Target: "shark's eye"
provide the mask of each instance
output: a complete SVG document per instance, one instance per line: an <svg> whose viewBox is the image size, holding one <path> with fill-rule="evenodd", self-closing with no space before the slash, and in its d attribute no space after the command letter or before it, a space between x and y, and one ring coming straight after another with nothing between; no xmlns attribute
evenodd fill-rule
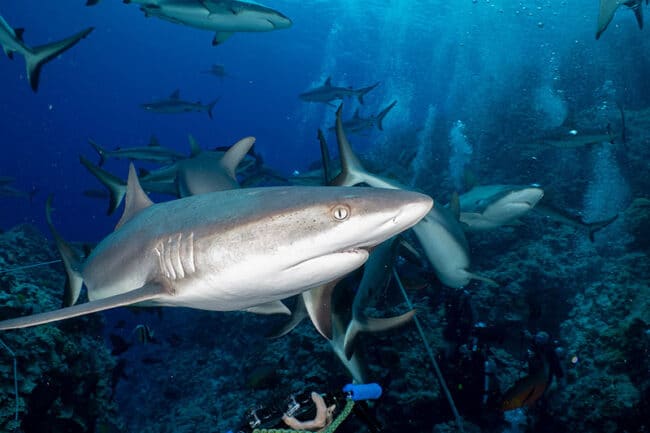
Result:
<svg viewBox="0 0 650 433"><path fill-rule="evenodd" d="M332 209L332 214L335 220L339 221L343 221L347 219L348 218L350 214L350 210L348 206L344 205L338 205Z"/></svg>

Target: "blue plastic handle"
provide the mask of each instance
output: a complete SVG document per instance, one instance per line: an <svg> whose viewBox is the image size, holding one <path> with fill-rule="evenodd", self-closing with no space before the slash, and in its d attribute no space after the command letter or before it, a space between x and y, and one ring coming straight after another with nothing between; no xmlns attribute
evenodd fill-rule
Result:
<svg viewBox="0 0 650 433"><path fill-rule="evenodd" d="M348 384L343 387L343 392L349 394L350 398L354 401L377 399L382 395L382 389L380 385L376 383L371 383L367 384Z"/></svg>

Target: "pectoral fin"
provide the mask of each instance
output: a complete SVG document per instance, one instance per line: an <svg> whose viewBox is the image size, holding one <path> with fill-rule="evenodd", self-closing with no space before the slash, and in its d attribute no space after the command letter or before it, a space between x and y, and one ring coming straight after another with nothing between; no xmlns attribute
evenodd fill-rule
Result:
<svg viewBox="0 0 650 433"><path fill-rule="evenodd" d="M290 315L291 311L280 301L275 301L247 308L245 311L252 313L269 315L270 314L283 314Z"/></svg>
<svg viewBox="0 0 650 433"><path fill-rule="evenodd" d="M57 310L6 320L0 322L0 331L21 328L25 328L66 319L76 317L122 306L126 306L157 298L168 293L166 286L158 283L149 283L140 288L121 294L68 307Z"/></svg>
<svg viewBox="0 0 650 433"><path fill-rule="evenodd" d="M233 32L219 32L217 33L216 33L213 39L212 44L214 46L216 46L222 43L226 40L231 36L232 36Z"/></svg>
<svg viewBox="0 0 650 433"><path fill-rule="evenodd" d="M315 288L305 292L302 295L308 314L318 332L328 340L332 339L331 297L334 288L339 280Z"/></svg>

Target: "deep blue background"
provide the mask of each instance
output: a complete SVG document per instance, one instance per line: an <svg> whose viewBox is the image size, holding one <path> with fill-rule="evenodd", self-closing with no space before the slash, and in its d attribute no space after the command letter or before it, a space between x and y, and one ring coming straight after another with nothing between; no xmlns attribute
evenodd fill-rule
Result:
<svg viewBox="0 0 650 433"><path fill-rule="evenodd" d="M381 86L368 95L362 114L373 114L395 98L400 102L386 120L386 133L373 132L355 139L361 151L386 143L402 131L422 129L430 108L449 122L462 118L470 131L498 130L511 114L505 102L527 97L539 86L550 86L571 103L589 105L595 89L609 79L632 102L648 93L646 84L636 79L635 69L647 66L648 45L629 11L621 10L601 40L594 41L597 1L574 1L472 2L406 1L276 1L267 3L293 19L293 28L268 33L236 34L219 47L211 47L212 33L144 17L137 5L105 0L95 7L85 7L83 0L60 0L56 2L0 0L0 13L12 27L26 27L25 41L32 46L60 39L91 25L97 28L88 38L44 67L39 92L34 95L25 79L23 58L0 59L0 175L15 176L17 189L39 189L35 200L0 198L0 228L6 228L23 221L44 227L44 197L54 193L55 222L67 239L97 241L109 231L121 213L109 218L104 215L107 203L82 197L82 190L101 187L78 162L79 153L95 160L94 150L86 143L89 136L107 148L144 145L154 133L163 145L187 151L187 134L191 132L204 147L230 145L243 136L254 135L267 164L287 174L319 158L315 130L333 124L333 108L301 102L296 95L332 75L334 84L361 87L381 80ZM143 111L138 105L167 95L178 88L185 99L207 102L220 96L211 121L205 113L161 116ZM224 64L230 76L223 80L201 73L215 63ZM122 160L107 164L108 169L124 176L128 167ZM442 136L433 146L448 146L446 136ZM352 113L357 101L348 101L345 112Z"/></svg>

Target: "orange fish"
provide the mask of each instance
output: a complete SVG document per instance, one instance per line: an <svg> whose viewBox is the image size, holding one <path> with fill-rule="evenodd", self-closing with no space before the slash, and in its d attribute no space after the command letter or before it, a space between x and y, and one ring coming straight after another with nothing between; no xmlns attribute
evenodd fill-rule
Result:
<svg viewBox="0 0 650 433"><path fill-rule="evenodd" d="M500 407L501 410L506 411L512 410L526 406L532 406L544 393L548 385L550 377L550 369L547 363L544 363L543 367L534 373L517 380L504 394Z"/></svg>

